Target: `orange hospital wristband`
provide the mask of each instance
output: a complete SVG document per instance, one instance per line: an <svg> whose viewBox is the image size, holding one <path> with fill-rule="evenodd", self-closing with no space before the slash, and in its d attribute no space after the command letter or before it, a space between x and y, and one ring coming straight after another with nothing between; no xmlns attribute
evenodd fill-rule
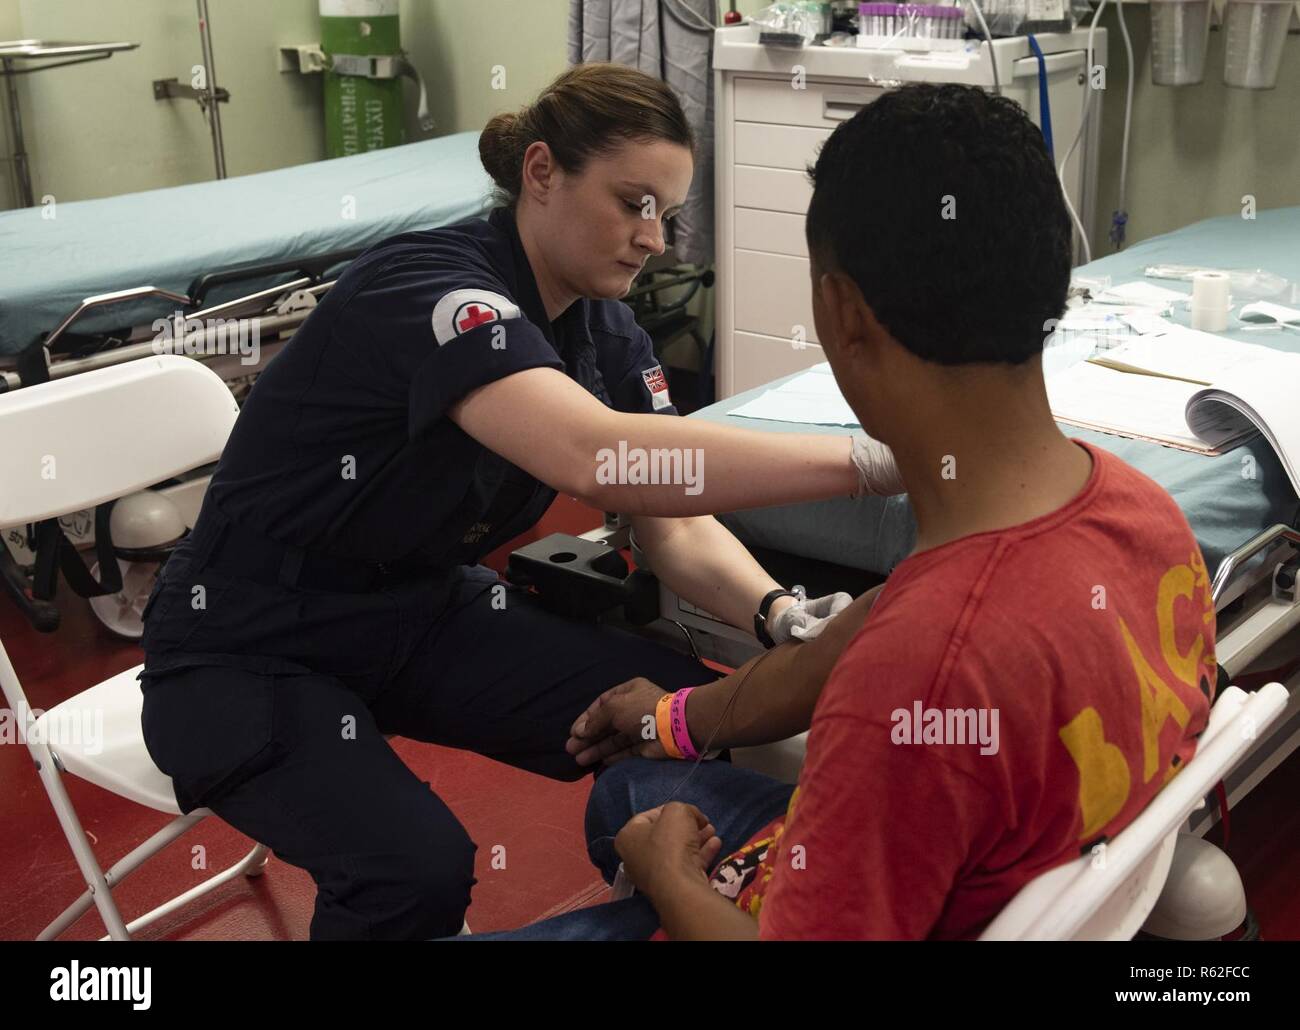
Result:
<svg viewBox="0 0 1300 1030"><path fill-rule="evenodd" d="M675 759L683 759L683 754L675 742L671 726L671 709L674 693L670 692L663 695L656 704L656 729L659 742L668 756Z"/></svg>

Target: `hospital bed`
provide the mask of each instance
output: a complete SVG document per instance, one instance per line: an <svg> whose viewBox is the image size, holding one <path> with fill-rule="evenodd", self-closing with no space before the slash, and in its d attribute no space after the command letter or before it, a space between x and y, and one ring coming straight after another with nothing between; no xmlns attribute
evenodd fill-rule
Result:
<svg viewBox="0 0 1300 1030"><path fill-rule="evenodd" d="M1232 681L1283 665L1300 652L1300 609L1295 586L1300 555L1300 503L1275 453L1260 436L1219 457L1208 457L1062 424L1063 431L1109 450L1161 484L1185 512L1211 572L1218 620L1216 657ZM885 577L915 546L915 523L907 497L847 499L766 508L723 515L720 520L750 546L779 581L804 583L811 596L839 589L855 593ZM1143 242L1074 270L1076 278L1108 276L1113 284L1142 279L1145 267L1160 263L1229 268L1261 268L1300 284L1300 207L1261 211L1255 221L1232 217L1210 219ZM615 620L675 646L691 646L702 656L737 666L759 651L753 636L709 617L660 587L660 619L643 625L616 613ZM1286 711L1227 784L1230 803L1235 803L1300 744L1300 670L1283 679L1293 698ZM772 432L853 433L853 428L771 422L734 416L728 412L795 376L726 398L689 416L720 424ZM746 755L744 762L774 774L793 777L803 756L801 739ZM1225 335L1300 354L1300 333L1281 329L1251 330L1237 328ZM626 542L626 531L613 522L583 535L592 541ZM1201 833L1211 825L1216 814L1208 808L1194 816L1193 827ZM1254 457L1255 477L1242 478L1243 455ZM645 609L641 591L628 586L635 612ZM1160 281L1159 285L1190 292L1190 283ZM1176 309L1172 319L1187 324L1187 311Z"/></svg>
<svg viewBox="0 0 1300 1030"><path fill-rule="evenodd" d="M477 158L477 133L466 132L417 143L239 177L97 199L0 212L0 247L4 267L0 292L0 392L150 353L154 320L180 311L196 317L264 316L263 338L291 331L337 271L364 248L399 232L447 224L488 210L491 182ZM293 311L277 310L296 290L300 295ZM125 345L147 345L117 354Z"/></svg>

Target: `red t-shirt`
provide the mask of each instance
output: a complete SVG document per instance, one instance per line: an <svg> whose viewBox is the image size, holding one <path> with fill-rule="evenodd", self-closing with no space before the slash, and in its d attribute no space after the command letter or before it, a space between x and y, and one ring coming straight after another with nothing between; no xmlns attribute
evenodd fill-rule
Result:
<svg viewBox="0 0 1300 1030"><path fill-rule="evenodd" d="M1180 510L1158 485L1108 452L1080 442L1093 457L1093 470L1084 490L1062 509L1011 529L971 535L907 559L894 570L865 623L843 652L816 705L799 785L787 812L714 870L713 885L759 919L761 938L974 938L1029 880L1117 835L1191 756L1207 720L1216 677L1212 591L1200 550Z"/></svg>

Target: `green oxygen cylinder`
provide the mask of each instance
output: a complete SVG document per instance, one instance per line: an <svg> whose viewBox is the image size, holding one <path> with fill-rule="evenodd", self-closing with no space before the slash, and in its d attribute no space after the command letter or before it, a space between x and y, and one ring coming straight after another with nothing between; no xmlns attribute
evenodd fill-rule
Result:
<svg viewBox="0 0 1300 1030"><path fill-rule="evenodd" d="M327 59L324 77L324 101L327 157L340 157L405 143L402 84L399 77L373 78L359 72L375 63L367 59L400 54L398 0L319 0L322 49Z"/></svg>

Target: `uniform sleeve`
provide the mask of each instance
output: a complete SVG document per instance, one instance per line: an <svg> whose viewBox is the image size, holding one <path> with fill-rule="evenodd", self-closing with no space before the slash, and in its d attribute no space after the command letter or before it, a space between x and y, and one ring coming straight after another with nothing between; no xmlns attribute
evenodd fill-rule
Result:
<svg viewBox="0 0 1300 1030"><path fill-rule="evenodd" d="M610 400L617 410L629 413L656 413L674 415L679 414L670 397L666 375L654 352L651 339L645 330L636 325L630 346L631 359L622 378L610 390Z"/></svg>
<svg viewBox="0 0 1300 1030"><path fill-rule="evenodd" d="M446 269L433 262L397 260L380 271L349 299L339 325L375 338L375 346L391 347L409 373L408 433L414 439L443 417L449 408L474 389L517 372L536 367L563 369L563 363L541 330L524 316L515 298L495 275L480 269Z"/></svg>
<svg viewBox="0 0 1300 1030"><path fill-rule="evenodd" d="M908 673L904 655L882 655L869 646L856 648L855 659L838 664L825 688L823 700L871 691L871 704L819 704L811 729L797 796L780 841L772 878L759 913L761 939L925 939L932 933L963 870L987 845L988 813L998 810L989 789L962 765L965 750L915 743L894 743L890 713L927 697L929 684Z"/></svg>

